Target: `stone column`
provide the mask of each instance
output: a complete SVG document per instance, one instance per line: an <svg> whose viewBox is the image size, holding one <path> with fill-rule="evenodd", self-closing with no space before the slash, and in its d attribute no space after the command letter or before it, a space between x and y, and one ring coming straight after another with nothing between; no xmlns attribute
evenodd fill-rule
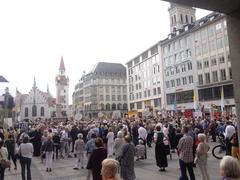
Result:
<svg viewBox="0 0 240 180"><path fill-rule="evenodd" d="M240 10L239 10L227 15L227 26L229 42L230 55L232 72L233 77L234 95L235 102L236 106L237 122L238 134L238 140L240 145Z"/></svg>

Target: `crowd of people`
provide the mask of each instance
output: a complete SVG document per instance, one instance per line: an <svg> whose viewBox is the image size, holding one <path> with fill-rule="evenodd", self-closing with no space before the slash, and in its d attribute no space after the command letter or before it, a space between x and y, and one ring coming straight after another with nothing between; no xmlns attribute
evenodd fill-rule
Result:
<svg viewBox="0 0 240 180"><path fill-rule="evenodd" d="M203 180L210 180L207 165L209 151L210 147L208 143L209 139L216 143L218 137L223 136L226 143L226 156L221 160L220 167L221 176L225 179L233 178L240 179L240 168L238 160L239 155L238 140L236 125L236 118L231 116L224 118L220 121L215 120L211 120L206 117L198 117L186 118L182 116L173 116L165 118L159 117L140 118L130 117L132 118L110 119L98 118L78 121L68 120L40 120L29 123L27 128L11 127L6 130L0 127L0 170L1 180L4 180L4 172L6 168L1 164L1 160L11 160L16 171L18 158L21 166L21 175L23 180L31 180L31 162L33 156L39 157L46 168L46 172L50 172L54 170L53 162L59 159L73 158L73 170L88 169L87 179L100 180L118 179L118 172L123 180L132 180L136 179L135 169L134 167L135 161L143 161L147 159L148 149L154 146L155 152L156 165L162 173L166 173L168 166L167 154L177 153L179 160L180 176L180 180L195 180L194 167L199 166L201 174Z"/></svg>

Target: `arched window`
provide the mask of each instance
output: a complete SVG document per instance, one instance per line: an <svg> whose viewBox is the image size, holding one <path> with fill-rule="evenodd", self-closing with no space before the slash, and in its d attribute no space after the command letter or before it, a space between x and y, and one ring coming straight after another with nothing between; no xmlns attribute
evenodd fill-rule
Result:
<svg viewBox="0 0 240 180"><path fill-rule="evenodd" d="M32 108L32 116L35 117L37 116L37 109L36 105L33 105Z"/></svg>
<svg viewBox="0 0 240 180"><path fill-rule="evenodd" d="M123 110L127 110L128 108L128 106L125 102L123 105Z"/></svg>
<svg viewBox="0 0 240 180"><path fill-rule="evenodd" d="M44 116L44 107L41 107L41 116Z"/></svg>
<svg viewBox="0 0 240 180"><path fill-rule="evenodd" d="M101 110L104 110L105 108L104 109L105 105L103 104L101 104Z"/></svg>
<svg viewBox="0 0 240 180"><path fill-rule="evenodd" d="M191 23L193 23L193 17L191 15Z"/></svg>
<svg viewBox="0 0 240 180"><path fill-rule="evenodd" d="M28 109L29 108L25 107L25 117L28 117Z"/></svg>
<svg viewBox="0 0 240 180"><path fill-rule="evenodd" d="M114 102L112 105L112 110L116 110L116 104Z"/></svg>
<svg viewBox="0 0 240 180"><path fill-rule="evenodd" d="M110 104L108 104L110 103L106 104L106 110L110 110Z"/></svg>
<svg viewBox="0 0 240 180"><path fill-rule="evenodd" d="M120 102L117 106L118 111L119 110L122 110L122 104Z"/></svg>
<svg viewBox="0 0 240 180"><path fill-rule="evenodd" d="M188 16L187 15L185 16L186 22L187 24L188 22Z"/></svg>
<svg viewBox="0 0 240 180"><path fill-rule="evenodd" d="M180 19L182 23L183 21L183 16L184 15L180 14Z"/></svg>
<svg viewBox="0 0 240 180"><path fill-rule="evenodd" d="M176 15L174 15L174 22L176 25Z"/></svg>
<svg viewBox="0 0 240 180"><path fill-rule="evenodd" d="M171 20L171 21L172 26L174 22L173 17L172 15Z"/></svg>

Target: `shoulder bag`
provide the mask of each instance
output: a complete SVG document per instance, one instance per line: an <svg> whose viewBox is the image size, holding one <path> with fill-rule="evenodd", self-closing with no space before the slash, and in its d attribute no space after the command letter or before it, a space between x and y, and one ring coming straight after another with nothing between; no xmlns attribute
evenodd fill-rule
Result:
<svg viewBox="0 0 240 180"><path fill-rule="evenodd" d="M4 168L10 168L11 164L11 162L9 160L5 159L3 159L3 156L1 150L0 151L0 155L2 159L0 162L1 166Z"/></svg>

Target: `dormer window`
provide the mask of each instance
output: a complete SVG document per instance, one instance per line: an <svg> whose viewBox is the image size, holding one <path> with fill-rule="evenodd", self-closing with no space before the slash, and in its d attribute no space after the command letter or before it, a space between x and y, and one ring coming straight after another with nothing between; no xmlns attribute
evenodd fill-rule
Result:
<svg viewBox="0 0 240 180"><path fill-rule="evenodd" d="M212 16L211 18L210 16L210 21L214 20L214 16Z"/></svg>
<svg viewBox="0 0 240 180"><path fill-rule="evenodd" d="M204 21L202 21L198 24L200 24L201 27L204 23Z"/></svg>
<svg viewBox="0 0 240 180"><path fill-rule="evenodd" d="M188 31L189 27L188 29L188 26L185 26L184 30L187 31Z"/></svg>

